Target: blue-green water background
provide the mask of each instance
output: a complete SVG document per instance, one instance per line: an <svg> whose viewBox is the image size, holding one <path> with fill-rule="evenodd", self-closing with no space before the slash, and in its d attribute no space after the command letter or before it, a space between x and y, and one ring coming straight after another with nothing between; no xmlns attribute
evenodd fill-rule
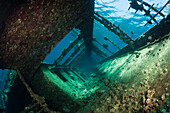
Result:
<svg viewBox="0 0 170 113"><path fill-rule="evenodd" d="M131 38L135 39L141 35L145 32L150 28L154 26L155 25L154 21L152 25L148 24L147 26L144 26L145 24L150 18L146 16L142 16L144 15L144 12L137 11L139 12L135 13L135 10L131 8L128 12L128 9L130 5L128 0L95 0L95 12L99 13L101 15L117 25L121 24L120 25L121 30L122 28L129 36L133 35L130 33L133 32L134 36ZM123 48L126 44L121 40L113 33L109 31L102 25L99 22L95 21L94 20L94 24L93 37L94 37L100 42L103 44L107 44L108 45L108 49L114 52L118 51L119 50L110 43L104 40L104 36L106 36L109 38L116 44L121 48ZM72 32L70 32L54 49L46 58L44 61L46 63L53 63L55 59L59 56L64 49L68 47L70 41L75 39L75 33L74 36ZM154 3L155 9L156 7L159 11L162 7L168 0L144 0L147 2L152 5ZM161 12L163 13L167 16L170 12L170 5L169 5ZM111 53L110 53L102 47L94 42L97 46L109 55L111 55ZM69 56L73 51L73 50L69 52L69 53L63 60L63 61L59 63L62 64L66 58L70 57ZM157 17L156 15L156 20L159 22L162 18L159 14ZM153 15L157 13L152 10L151 11L151 15ZM143 7L147 9L150 7Z"/></svg>

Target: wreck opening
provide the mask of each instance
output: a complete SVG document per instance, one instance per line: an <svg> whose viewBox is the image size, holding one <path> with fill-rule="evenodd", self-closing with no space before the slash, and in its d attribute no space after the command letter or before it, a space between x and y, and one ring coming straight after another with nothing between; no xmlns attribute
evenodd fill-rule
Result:
<svg viewBox="0 0 170 113"><path fill-rule="evenodd" d="M156 4L140 0L129 0L125 1L121 0L106 1L102 0L60 1L30 0L23 2L25 0L12 0L11 4L17 2L17 9L4 19L5 26L0 28L2 31L0 39L0 69L14 69L8 71L4 70L3 76L1 80L4 84L1 93L0 109L4 112L44 112L78 113L101 112L152 112L156 111L160 112L165 111L169 112L168 108L169 94L169 71L170 69L169 64L170 60L169 58L170 28L169 0L160 2ZM3 15L7 10L0 12ZM2 2L0 5L6 4L6 2Z"/></svg>

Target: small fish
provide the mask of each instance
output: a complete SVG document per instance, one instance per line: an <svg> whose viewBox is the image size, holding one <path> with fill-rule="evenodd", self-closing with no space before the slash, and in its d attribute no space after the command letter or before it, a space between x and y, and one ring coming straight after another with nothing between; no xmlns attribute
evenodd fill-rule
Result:
<svg viewBox="0 0 170 113"><path fill-rule="evenodd" d="M132 34L134 34L132 30L131 33Z"/></svg>

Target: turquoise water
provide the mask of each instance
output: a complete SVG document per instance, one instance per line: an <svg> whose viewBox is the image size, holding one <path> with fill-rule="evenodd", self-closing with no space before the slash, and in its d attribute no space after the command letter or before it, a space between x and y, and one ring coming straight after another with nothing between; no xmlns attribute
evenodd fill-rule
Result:
<svg viewBox="0 0 170 113"><path fill-rule="evenodd" d="M134 36L131 38L135 39L141 35L145 32L150 28L154 26L155 25L154 21L152 25L148 24L147 26L144 26L147 21L147 20L151 19L147 16L143 16L144 14L144 10L143 12L139 11L135 14L135 10L131 8L129 11L128 9L130 5L128 0L96 0L95 3L95 12L96 12L117 25L121 24L120 25L120 28L126 32L129 36L132 36L131 32L133 32ZM94 37L95 37L101 42L107 43L108 44L108 48L114 52L118 51L117 50L114 46L103 39L104 36L106 36L112 40L116 44L121 48L125 46L126 44L121 41L118 36L117 37L114 33L110 32L103 26L98 22L95 21L94 24ZM168 1L166 0L145 0L145 2L147 2L152 5L154 2L155 4L154 6L159 10L161 9L163 5ZM161 12L164 13L166 15L169 13L170 5L169 5ZM158 16L157 14L156 19L159 22L162 18L159 14ZM151 14L153 15L156 13L152 10L151 9ZM147 7L143 7L147 9L149 8Z"/></svg>
<svg viewBox="0 0 170 113"><path fill-rule="evenodd" d="M151 17L145 16L144 15L144 10L143 12L139 11L135 14L135 10L131 8L129 11L128 9L130 5L128 0L95 0L95 12L96 12L117 25L121 24L120 25L120 28L126 32L131 37L133 32L133 37L132 37L134 40L145 32L150 28L154 26L156 24L155 23L144 26L150 18ZM117 36L113 33L109 31L101 24L95 20L94 19L93 37L94 37L102 44L106 44L108 45L108 49L114 53L118 51L118 49L110 43L108 41L104 40L104 36L106 36L111 40L118 46L121 48L125 47L127 44L120 40L118 36ZM64 49L68 47L70 41L75 40L75 39L78 34L77 32L77 34L70 32L53 50L46 58L43 63L53 64L55 60L62 52ZM160 10L162 7L167 1L168 0L144 0L147 2L152 5L154 2L154 7ZM105 52L108 56L112 55L111 53L95 42L92 42L99 48ZM165 15L169 14L170 5L169 5L161 12ZM62 64L70 55L73 51L74 50L71 50L66 57L64 57L62 61L58 64ZM155 19L159 22L162 18L160 15L157 15ZM94 57L99 61L103 60L103 59L97 56L93 55L92 57ZM151 11L151 15L154 15L155 13L152 9ZM145 7L143 8L147 9L150 7Z"/></svg>

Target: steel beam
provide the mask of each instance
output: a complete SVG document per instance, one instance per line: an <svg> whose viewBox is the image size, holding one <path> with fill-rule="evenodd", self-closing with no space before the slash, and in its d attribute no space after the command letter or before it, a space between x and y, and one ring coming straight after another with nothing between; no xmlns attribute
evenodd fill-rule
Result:
<svg viewBox="0 0 170 113"><path fill-rule="evenodd" d="M108 38L106 37L104 37L104 39L109 41L111 43L117 48L120 50L120 48L112 41Z"/></svg>
<svg viewBox="0 0 170 113"><path fill-rule="evenodd" d="M70 53L69 52L81 39L81 38L78 34L78 37L72 42L69 44L71 45L67 46L69 47L63 50L61 55L55 60L55 64L57 65L58 63L62 61L62 59L68 54L66 53Z"/></svg>
<svg viewBox="0 0 170 113"><path fill-rule="evenodd" d="M76 46L75 49L73 53L68 57L62 65L67 65L72 58L81 50L82 50L83 46L84 48L84 43L80 44L77 48Z"/></svg>
<svg viewBox="0 0 170 113"><path fill-rule="evenodd" d="M112 54L114 53L108 49L108 48L103 45L105 44L102 44L98 41L95 39L93 39L94 41L98 43L98 44L104 48Z"/></svg>
<svg viewBox="0 0 170 113"><path fill-rule="evenodd" d="M82 49L78 55L67 65L72 66L75 61L79 61L78 60L82 54L86 51L86 48Z"/></svg>
<svg viewBox="0 0 170 113"><path fill-rule="evenodd" d="M101 50L95 45L93 43L93 49L95 53L96 51L97 55L98 55L102 57L102 58L106 58L107 56L108 55Z"/></svg>
<svg viewBox="0 0 170 113"><path fill-rule="evenodd" d="M136 0L149 7L150 7L155 11L160 13L159 14L163 17L165 17L165 15L164 14L160 12L159 11L159 10L154 7L146 2L142 0ZM168 2L169 2L169 1L168 0Z"/></svg>
<svg viewBox="0 0 170 113"><path fill-rule="evenodd" d="M152 17L153 16L149 16L152 18L143 26L145 26L150 22L152 21L150 20L153 20L157 23L158 25L157 21L155 21L156 20L155 17L159 14L163 14L161 12L170 2L170 0L168 0L168 1L156 14ZM163 17L165 17L164 15Z"/></svg>
<svg viewBox="0 0 170 113"><path fill-rule="evenodd" d="M121 29L120 30L119 26L116 26L116 25L105 18L97 13L95 13L94 19L96 20L102 24L110 31L111 31L118 36L119 36L120 39L124 41L122 42L124 42L130 46L132 49L133 47L133 45L132 45L134 41L130 36Z"/></svg>

